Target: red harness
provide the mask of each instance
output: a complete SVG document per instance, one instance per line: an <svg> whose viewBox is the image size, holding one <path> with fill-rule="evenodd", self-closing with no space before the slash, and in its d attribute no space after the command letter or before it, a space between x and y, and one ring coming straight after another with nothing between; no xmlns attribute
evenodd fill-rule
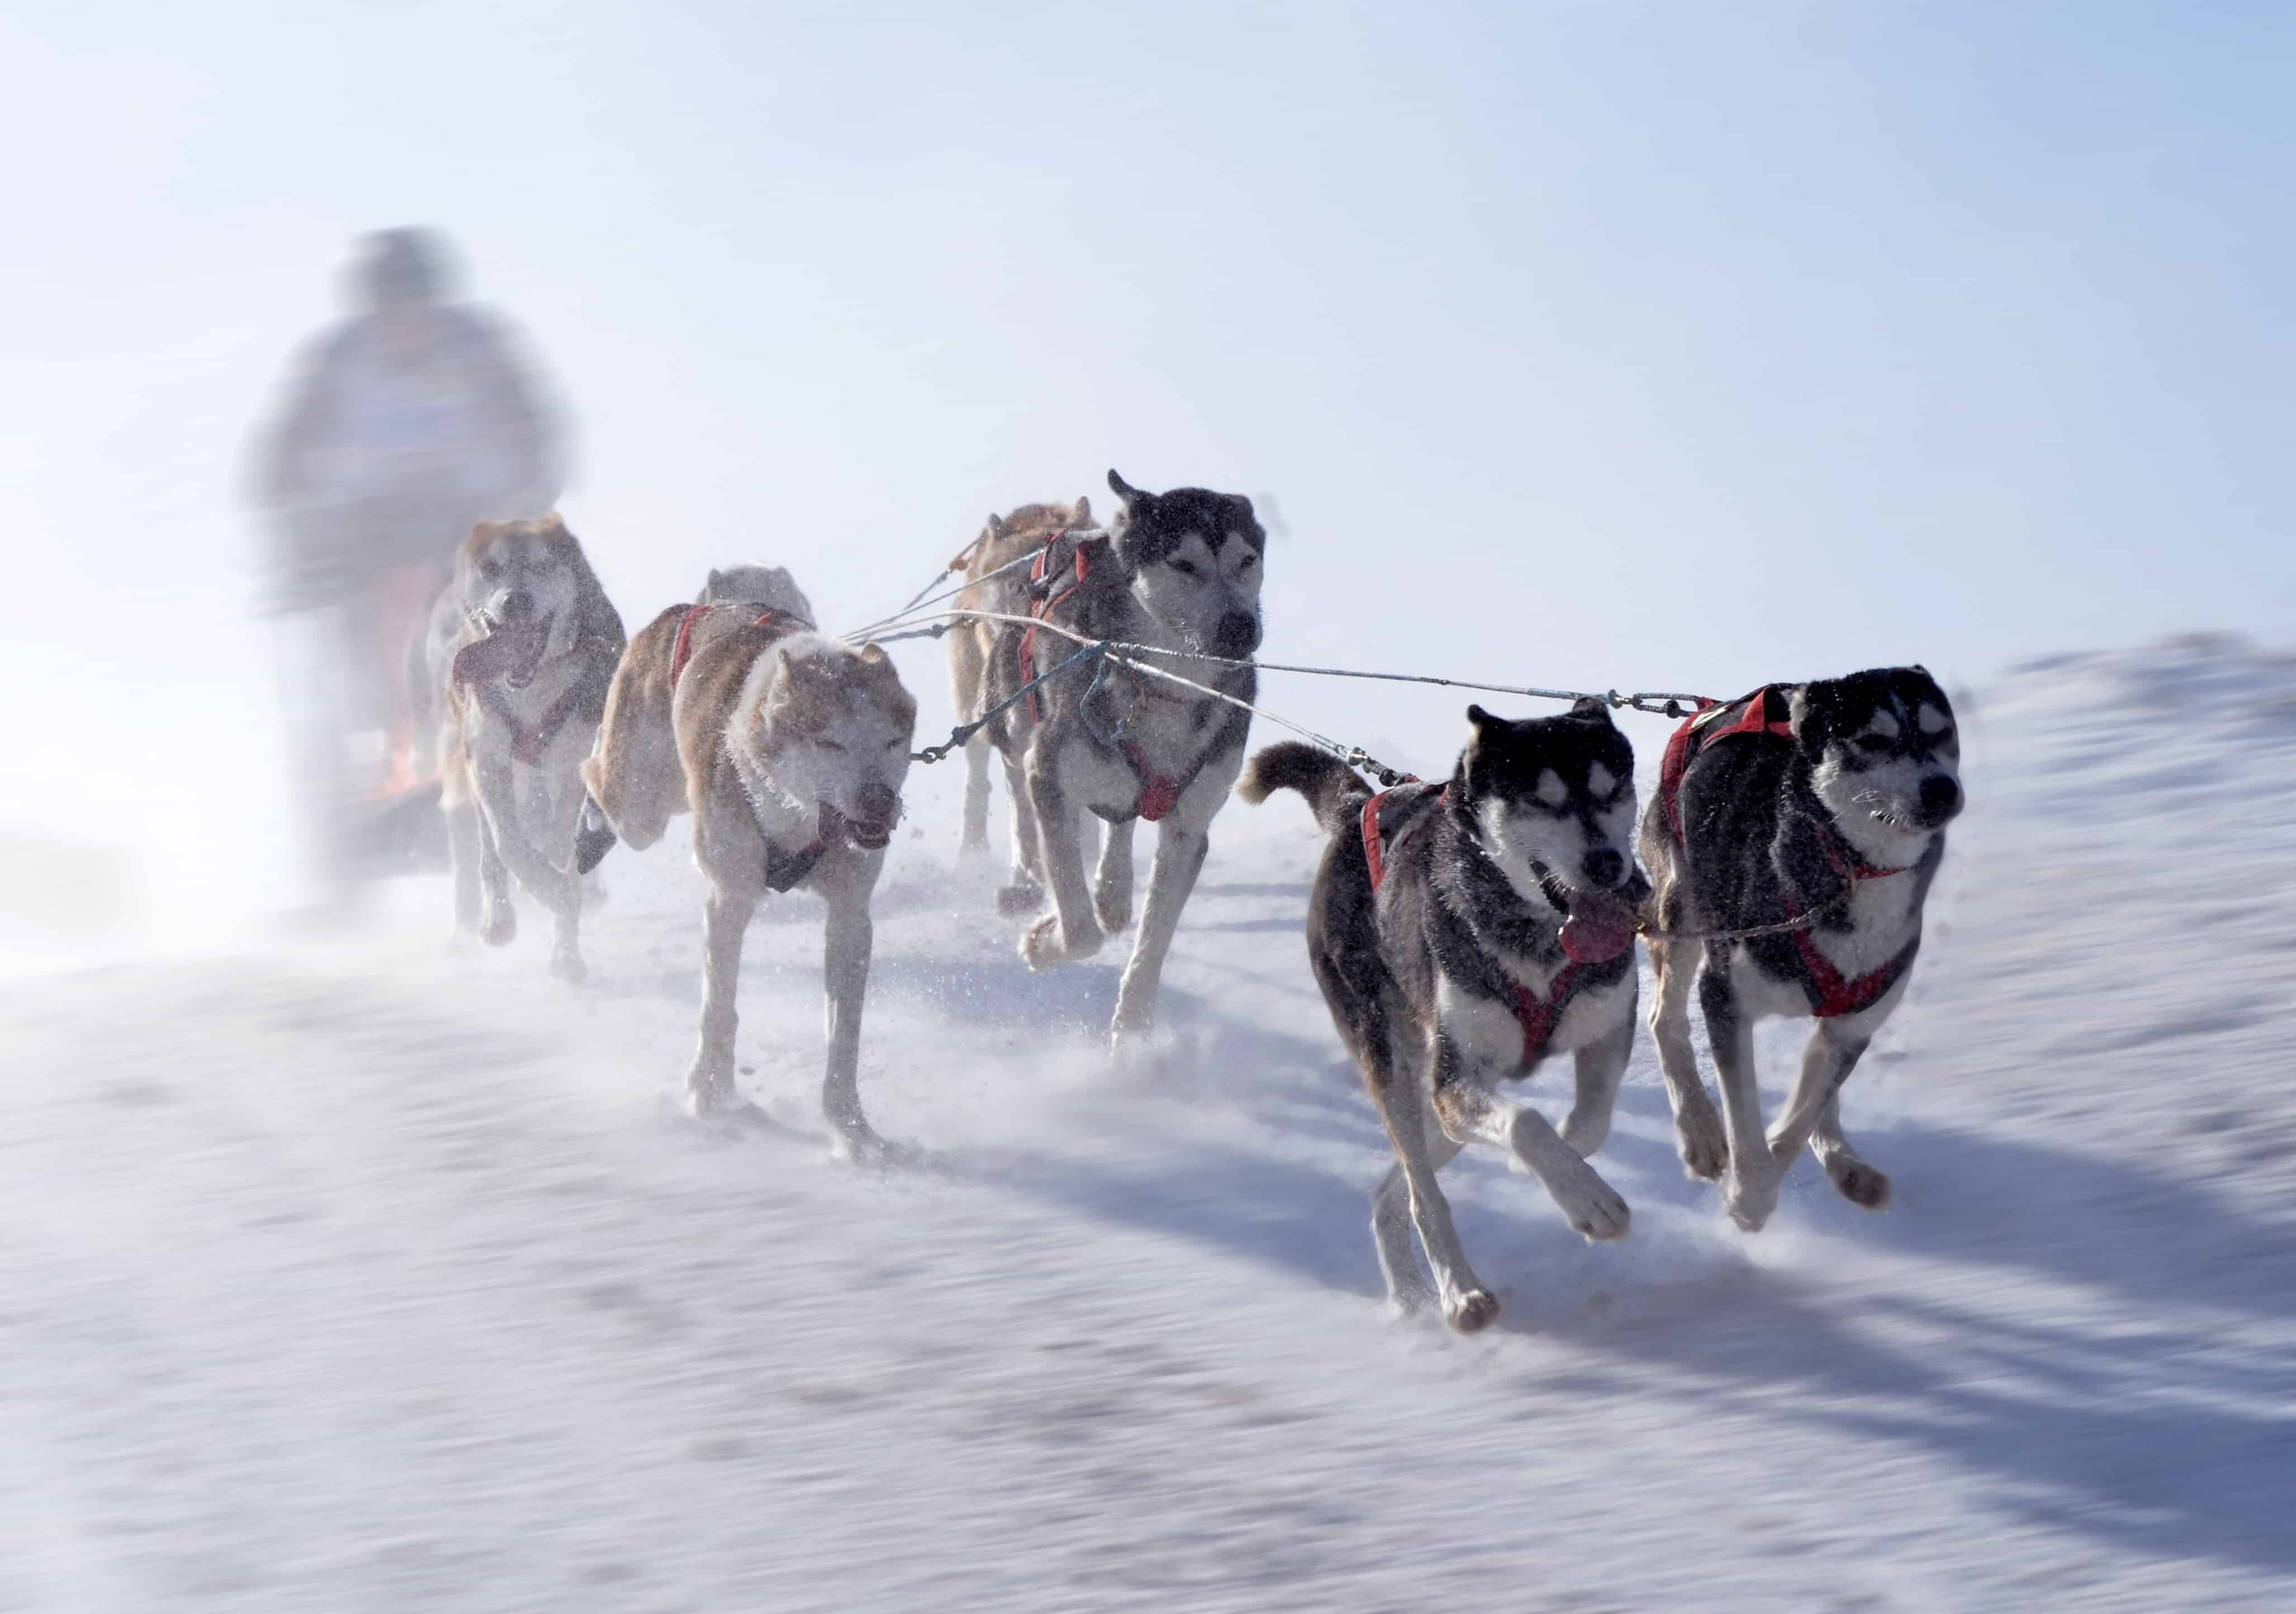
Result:
<svg viewBox="0 0 2296 1614"><path fill-rule="evenodd" d="M1361 836L1373 891L1376 893L1383 884L1391 844L1447 802L1448 785L1436 787L1414 779L1372 795L1365 802L1360 814ZM1532 1066L1544 1058L1555 1025L1578 990L1578 977L1587 964L1603 960L1571 959L1554 977L1544 998L1518 978L1508 977L1510 1008L1522 1033L1522 1063ZM1392 799L1394 821L1383 824Z"/></svg>
<svg viewBox="0 0 2296 1614"><path fill-rule="evenodd" d="M1022 631L1019 647L1019 671L1026 691L1024 702L1032 723L1042 721L1036 684L1037 625L1047 620L1054 605L1086 581L1089 574L1092 540L1079 539L1073 547L1073 579L1055 588L1047 582L1054 548L1067 533L1065 530L1048 538L1030 569L1030 592L1036 597L1029 612L1032 620ZM1119 748L1140 786L1134 811L1140 819L1154 823L1168 816L1177 804L1183 783L1153 770L1138 744L1128 738L1119 742Z"/></svg>
<svg viewBox="0 0 2296 1614"><path fill-rule="evenodd" d="M717 610L726 608L743 602L723 601L697 604L685 608L675 644L670 671L670 684L674 691L681 679L691 655L691 636L693 624L697 618ZM782 634L815 630L815 626L794 614L767 606L752 622L751 626L763 627L783 624Z"/></svg>
<svg viewBox="0 0 2296 1614"><path fill-rule="evenodd" d="M1719 739L1740 734L1763 734L1792 739L1791 714L1783 691L1767 685L1742 699L1743 712L1725 722L1724 715L1742 702L1711 704L1680 725L1669 739L1661 764L1659 794L1677 843L1687 843L1678 795L1688 765L1700 750ZM1918 933L1897 956L1862 977L1848 978L1817 950L1809 926L1788 932L1816 996L1811 1009L1815 1018L1832 1018L1859 1012L1883 997L1911 962L1920 943ZM1864 880L1886 877L1908 871L1902 868L1879 868L1858 857L1829 826L1821 834L1820 849L1846 887ZM1808 913L1802 893L1789 883L1782 896L1787 920L1800 920Z"/></svg>

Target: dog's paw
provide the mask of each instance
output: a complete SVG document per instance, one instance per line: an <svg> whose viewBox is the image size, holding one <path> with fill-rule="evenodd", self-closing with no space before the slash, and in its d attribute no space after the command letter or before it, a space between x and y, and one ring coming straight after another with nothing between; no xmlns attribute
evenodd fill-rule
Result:
<svg viewBox="0 0 2296 1614"><path fill-rule="evenodd" d="M1392 1322L1405 1322L1423 1313L1434 1301L1434 1295L1431 1289L1423 1286L1406 1289L1390 1289L1385 1307L1387 1316Z"/></svg>
<svg viewBox="0 0 2296 1614"><path fill-rule="evenodd" d="M1779 1185L1775 1178L1756 1182L1733 1170L1725 1180L1725 1207L1734 1223L1742 1231L1759 1232L1775 1209Z"/></svg>
<svg viewBox="0 0 2296 1614"><path fill-rule="evenodd" d="M490 907L479 930L480 938L488 945L496 947L506 945L515 938L518 926L515 910L507 902Z"/></svg>
<svg viewBox="0 0 2296 1614"><path fill-rule="evenodd" d="M1499 1300L1487 1289L1475 1288L1460 1292L1446 1308L1446 1320L1452 1329L1464 1335L1477 1332L1486 1328L1498 1317L1501 1309Z"/></svg>
<svg viewBox="0 0 2296 1614"><path fill-rule="evenodd" d="M1571 1227L1590 1240L1600 1241L1624 1238L1630 1231L1631 1213L1625 1200L1583 1160L1572 1160L1548 1181L1548 1190Z"/></svg>
<svg viewBox="0 0 2296 1614"><path fill-rule="evenodd" d="M1091 957L1098 951L1103 939L1095 927L1080 935L1070 935L1061 923L1057 914L1041 919L1023 935L1019 948L1021 957L1031 970L1044 970Z"/></svg>
<svg viewBox="0 0 2296 1614"><path fill-rule="evenodd" d="M569 948L554 950L549 962L549 970L553 976L570 984L579 984L586 979L586 966L578 952Z"/></svg>
<svg viewBox="0 0 2296 1614"><path fill-rule="evenodd" d="M1887 1174L1861 1159L1847 1155L1837 1155L1824 1162L1828 1176L1842 1197L1866 1210L1882 1210L1889 1205L1891 1193L1891 1183Z"/></svg>
<svg viewBox="0 0 2296 1614"><path fill-rule="evenodd" d="M1104 933L1111 935L1119 934L1128 927L1131 916L1131 893L1113 893L1100 892L1094 896L1095 915Z"/></svg>
<svg viewBox="0 0 2296 1614"><path fill-rule="evenodd" d="M1728 1163L1728 1149L1724 1129L1718 1116L1710 1108L1684 1114L1677 1118L1677 1149L1686 1175L1694 1180L1714 1181L1721 1178Z"/></svg>
<svg viewBox="0 0 2296 1614"><path fill-rule="evenodd" d="M1044 894L1042 887L1034 882L1016 881L999 888L996 895L996 908L997 912L1007 917L1018 917L1034 913L1043 905Z"/></svg>

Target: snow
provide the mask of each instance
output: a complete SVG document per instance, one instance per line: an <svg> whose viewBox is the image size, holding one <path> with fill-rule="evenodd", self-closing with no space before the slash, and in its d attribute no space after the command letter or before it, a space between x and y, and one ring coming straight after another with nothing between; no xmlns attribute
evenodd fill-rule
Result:
<svg viewBox="0 0 2296 1614"><path fill-rule="evenodd" d="M545 976L541 924L502 952L447 952L443 880L403 881L373 935L20 975L1 992L0 1610L2278 1610L2296 1604L2296 1125L2280 1022L2296 985L2293 663L2223 639L2036 663L1967 698L1970 791L1910 999L1845 1095L1849 1131L1897 1183L1890 1212L1857 1212L1804 1159L1767 1232L1735 1234L1712 1187L1681 1176L1649 1045L1640 1044L1601 1168L1635 1207L1631 1238L1594 1248L1563 1227L1536 1183L1474 1157L1447 1172L1467 1248L1507 1308L1485 1337L1384 1319L1365 1198L1388 1157L1307 973L1299 929L1317 842L1296 801L1226 812L1167 976L1160 1061L1118 1071L1099 1052L1118 959L1030 977L988 902L991 872L955 863L956 769L919 770L881 898L863 1095L880 1129L930 1150L929 1170L876 1177L831 1164L817 1115L818 904L781 900L751 934L742 998L745 1083L789 1132L731 1142L676 1114L698 997L699 883L677 844L608 861L611 899L585 927L594 979L576 993ZM1802 1027L1768 1025L1759 1042L1775 1104ZM1665 728L1631 719L1647 769ZM1418 748L1448 750L1447 702ZM922 650L904 659L913 686L939 677Z"/></svg>

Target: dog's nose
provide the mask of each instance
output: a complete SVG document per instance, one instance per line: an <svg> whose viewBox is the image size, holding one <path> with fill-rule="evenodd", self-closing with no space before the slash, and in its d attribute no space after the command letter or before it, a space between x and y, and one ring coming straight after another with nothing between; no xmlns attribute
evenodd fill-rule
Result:
<svg viewBox="0 0 2296 1614"><path fill-rule="evenodd" d="M512 622L530 619L535 614L536 602L531 592L524 589L510 589L498 593L488 613L498 622Z"/></svg>
<svg viewBox="0 0 2296 1614"><path fill-rule="evenodd" d="M1923 780L1919 795L1920 810L1924 821L1932 826L1942 824L1958 813L1963 803L1962 793L1956 780L1949 776L1939 774L1931 776Z"/></svg>
<svg viewBox="0 0 2296 1614"><path fill-rule="evenodd" d="M1590 851L1584 859L1582 867L1587 879L1595 886L1607 888L1618 883L1623 877L1625 870L1625 859L1617 850L1608 847L1599 847Z"/></svg>
<svg viewBox="0 0 2296 1614"><path fill-rule="evenodd" d="M898 793L884 784L873 782L863 786L856 795L855 816L857 820L872 828L890 828L898 820L900 803Z"/></svg>
<svg viewBox="0 0 2296 1614"><path fill-rule="evenodd" d="M1229 611L1222 616L1213 635L1213 650L1223 656L1238 657L1248 655L1257 647L1259 638L1259 623L1255 613L1241 611Z"/></svg>

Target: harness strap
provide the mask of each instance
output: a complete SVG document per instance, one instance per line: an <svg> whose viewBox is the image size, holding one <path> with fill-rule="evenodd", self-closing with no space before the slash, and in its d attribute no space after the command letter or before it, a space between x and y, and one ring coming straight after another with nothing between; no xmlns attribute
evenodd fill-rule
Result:
<svg viewBox="0 0 2296 1614"><path fill-rule="evenodd" d="M1677 843L1687 840L1679 804L1679 790L1690 762L1701 749L1718 739L1736 734L1765 734L1792 739L1791 713L1782 692L1775 686L1763 686L1736 702L1702 704L1700 711L1681 724L1669 738L1661 763L1660 796ZM1721 722L1725 715L1742 704L1744 709L1733 721Z"/></svg>
<svg viewBox="0 0 2296 1614"><path fill-rule="evenodd" d="M716 601L685 606L675 644L670 671L670 684L673 690L677 687L691 655L691 636L694 622L701 615L743 602ZM815 626L792 613L767 606L752 622L751 626L767 627L784 622L783 635L800 631L816 631Z"/></svg>
<svg viewBox="0 0 2296 1614"><path fill-rule="evenodd" d="M1386 877L1388 836L1382 834L1381 820L1388 803L1400 793L1410 792L1420 800L1427 800L1427 786L1414 778L1374 794L1365 800L1360 817L1361 833L1372 888L1375 894ZM1447 784L1434 792L1432 803L1439 805L1447 798ZM1399 836L1415 818L1398 827L1396 833Z"/></svg>
<svg viewBox="0 0 2296 1614"><path fill-rule="evenodd" d="M1023 630L1018 652L1021 681L1027 688L1026 704L1031 722L1041 721L1040 707L1035 689L1035 671L1037 623L1047 619L1054 605L1088 578L1087 544L1080 540L1072 546L1074 581L1061 588L1048 587L1048 570L1054 548L1070 531L1067 528L1048 537L1031 566L1029 589L1035 597L1029 608L1030 624Z"/></svg>
<svg viewBox="0 0 2296 1614"><path fill-rule="evenodd" d="M1542 999L1523 982L1510 978L1511 1007L1523 1034L1523 1063L1535 1064L1545 1056L1555 1023L1576 992L1577 980L1582 966L1575 961L1567 963L1554 978L1547 997Z"/></svg>

